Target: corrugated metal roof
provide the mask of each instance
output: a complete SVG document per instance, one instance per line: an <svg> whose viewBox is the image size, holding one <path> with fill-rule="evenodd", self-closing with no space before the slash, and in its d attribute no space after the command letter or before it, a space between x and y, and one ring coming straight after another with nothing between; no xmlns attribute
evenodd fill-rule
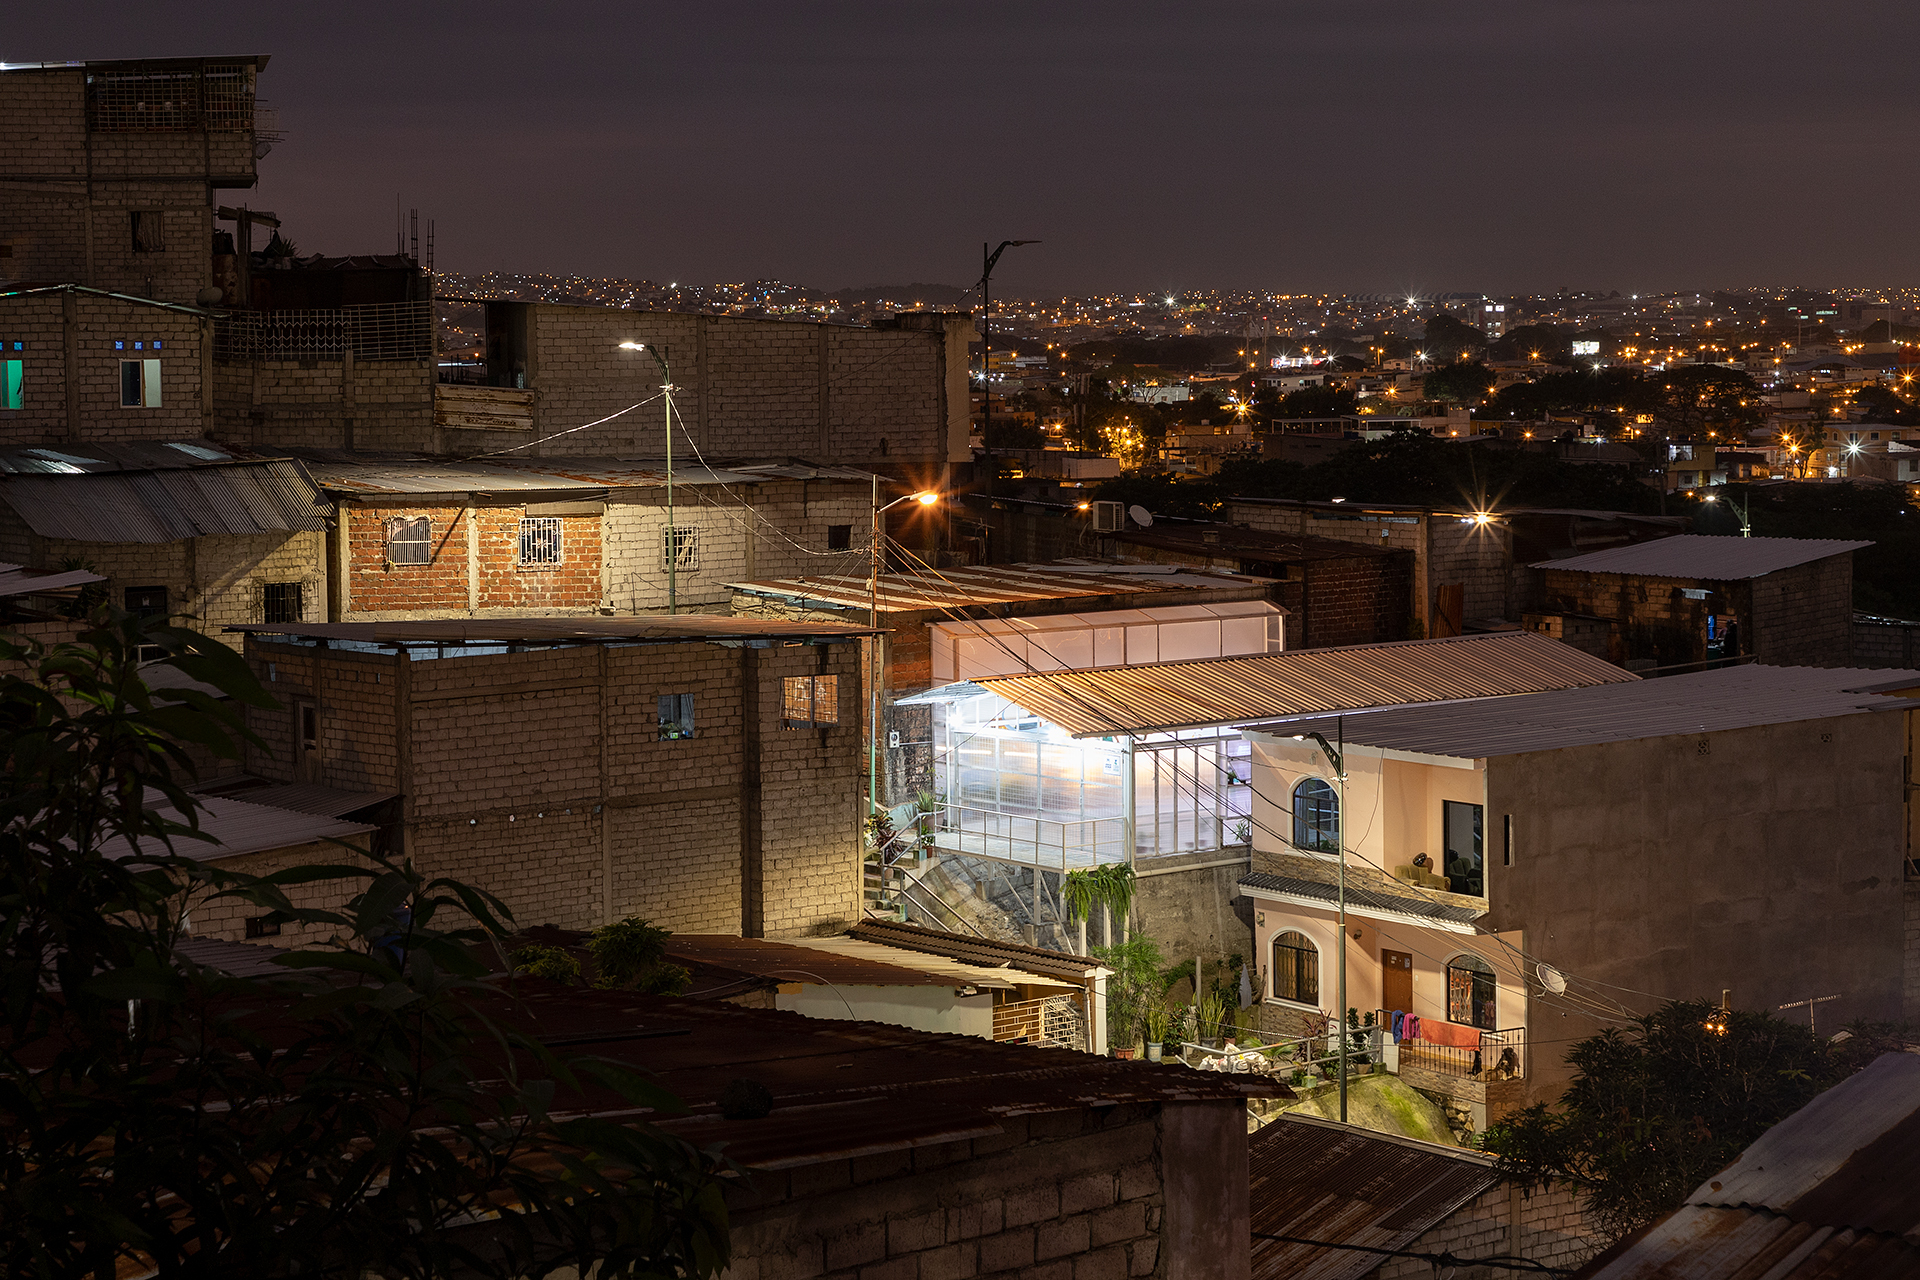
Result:
<svg viewBox="0 0 1920 1280"><path fill-rule="evenodd" d="M1382 1249L1398 1249L1494 1185L1498 1180L1487 1157L1311 1118L1283 1115L1249 1137L1251 1254L1253 1280L1357 1280L1381 1267L1381 1256L1347 1249L1260 1239L1260 1235L1277 1235Z"/></svg>
<svg viewBox="0 0 1920 1280"><path fill-rule="evenodd" d="M1099 960L1025 945L951 933L941 930L901 923L867 921L850 928L847 936L905 950L925 952L988 968L1006 965L1081 982L1104 969Z"/></svg>
<svg viewBox="0 0 1920 1280"><path fill-rule="evenodd" d="M689 961L750 976L765 977L787 982L818 982L854 986L916 986L952 988L954 981L914 968L904 967L857 955L846 955L808 945L723 935L674 933L666 942L666 957L681 963Z"/></svg>
<svg viewBox="0 0 1920 1280"><path fill-rule="evenodd" d="M1637 676L1560 642L1531 632L1512 632L1136 666L980 679L978 685L1082 737L1244 723L1277 717L1504 696L1543 690L1637 681Z"/></svg>
<svg viewBox="0 0 1920 1280"><path fill-rule="evenodd" d="M264 779L245 778L238 781L217 782L195 789L197 794L242 800L247 803L336 818L397 798L400 792L388 790L369 792L354 791L314 784L263 785Z"/></svg>
<svg viewBox="0 0 1920 1280"><path fill-rule="evenodd" d="M882 612L956 609L971 606L1191 590L1247 589L1250 594L1257 592L1266 580L1236 575L1167 566L1163 572L1107 572L1085 565L1024 564L1020 565L960 567L920 573L887 573L878 578L878 604ZM813 574L798 577L722 584L735 591L824 608L867 610L870 606L869 577L858 574Z"/></svg>
<svg viewBox="0 0 1920 1280"><path fill-rule="evenodd" d="M352 840L377 829L370 825L208 795L200 799L199 831L213 838L213 843L185 836L173 839L173 854L207 862L242 854L287 848L323 840ZM152 855L165 853L165 845L154 838L142 838L137 845L122 837L102 847L107 856L124 859L138 852ZM162 817L173 822L183 821L178 811L168 807L154 810Z"/></svg>
<svg viewBox="0 0 1920 1280"><path fill-rule="evenodd" d="M232 977L246 978L271 977L291 978L297 972L277 963L277 958L288 953L286 949L263 944L190 937L175 944L175 953L205 967L211 968Z"/></svg>
<svg viewBox="0 0 1920 1280"><path fill-rule="evenodd" d="M914 970L943 985L952 987L967 986L996 990L1008 990L1025 985L1075 991L1085 984L1036 973L1028 969L1003 966L987 967L938 955L845 936L829 938L795 940L795 945L808 951Z"/></svg>
<svg viewBox="0 0 1920 1280"><path fill-rule="evenodd" d="M0 474L66 474L164 469L237 461L237 455L211 441L196 439L185 441L135 441L104 443L95 442L63 448L44 446L16 448L0 451Z"/></svg>
<svg viewBox="0 0 1920 1280"><path fill-rule="evenodd" d="M1767 1131L1728 1166L1690 1194L1686 1203L1641 1235L1616 1245L1578 1274L1584 1280L1708 1280L1719 1277L1764 1277L1768 1280L1858 1280L1862 1277L1913 1280L1920 1275L1920 1197L1913 1191L1920 1178L1920 1056L1898 1052L1885 1054Z"/></svg>
<svg viewBox="0 0 1920 1280"><path fill-rule="evenodd" d="M1304 562L1330 560L1377 559L1411 555L1406 549L1303 535L1284 534L1230 525L1210 524L1156 526L1148 530L1103 532L1096 536L1122 544L1203 556L1279 562Z"/></svg>
<svg viewBox="0 0 1920 1280"><path fill-rule="evenodd" d="M844 641L876 633L872 629L850 624L795 622L698 614L680 614L614 618L581 617L473 619L295 624L243 624L225 629L267 637L277 636L401 647L413 645L554 644L731 641L801 642L808 640Z"/></svg>
<svg viewBox="0 0 1920 1280"><path fill-rule="evenodd" d="M1485 913L1462 905L1445 904L1429 898L1406 897L1377 893L1349 883L1345 895L1348 908L1365 914L1375 912L1407 917L1417 917L1435 921L1465 924ZM1264 872L1255 872L1241 877L1237 883L1243 888L1310 900L1320 904L1333 905L1337 903L1338 891L1336 885Z"/></svg>
<svg viewBox="0 0 1920 1280"><path fill-rule="evenodd" d="M1534 563L1532 568L1610 573L1693 580L1742 580L1872 546L1870 541L1692 535L1688 533L1562 559Z"/></svg>
<svg viewBox="0 0 1920 1280"><path fill-rule="evenodd" d="M604 459L546 459L524 462L504 460L443 461L428 459L370 461L331 456L309 458L307 466L321 487L331 493L354 496L428 494L526 493L573 490L596 491L612 488L665 486L667 472L664 461L624 461ZM676 463L672 475L676 485L751 484L763 478L745 472Z"/></svg>
<svg viewBox="0 0 1920 1280"><path fill-rule="evenodd" d="M0 480L0 496L38 536L65 540L112 543L162 543L203 535L326 530L330 509L298 461L273 459L161 470L102 473L13 475Z"/></svg>
<svg viewBox="0 0 1920 1280"><path fill-rule="evenodd" d="M1920 672L1745 665L1629 683L1537 693L1498 700L1384 710L1345 718L1343 729L1348 744L1471 759L1630 740L1754 727L1920 706L1872 690L1920 686ZM1244 726L1280 735L1336 732L1335 721L1324 717Z"/></svg>
<svg viewBox="0 0 1920 1280"><path fill-rule="evenodd" d="M83 570L55 570L31 569L16 564L0 563L0 597L67 591L93 583L106 581L103 577Z"/></svg>

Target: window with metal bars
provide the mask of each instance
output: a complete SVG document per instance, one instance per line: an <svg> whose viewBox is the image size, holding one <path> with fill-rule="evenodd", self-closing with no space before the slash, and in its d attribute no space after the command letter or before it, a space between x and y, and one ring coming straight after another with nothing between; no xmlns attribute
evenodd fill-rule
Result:
<svg viewBox="0 0 1920 1280"><path fill-rule="evenodd" d="M261 622L266 623L296 623L304 620L303 601L303 584L299 582L284 582L280 583L263 583L261 589Z"/></svg>
<svg viewBox="0 0 1920 1280"><path fill-rule="evenodd" d="M1469 953L1456 956L1447 966L1448 1022L1488 1030L1497 1030L1497 981L1491 966L1478 956Z"/></svg>
<svg viewBox="0 0 1920 1280"><path fill-rule="evenodd" d="M783 723L789 728L839 725L838 676L787 677L783 683Z"/></svg>
<svg viewBox="0 0 1920 1280"><path fill-rule="evenodd" d="M672 526L663 530L662 565L663 570L670 567L677 572L697 571L699 567L699 528L691 526Z"/></svg>
<svg viewBox="0 0 1920 1280"><path fill-rule="evenodd" d="M216 131L249 131L254 126L255 68L247 64L210 64L190 69L95 71L86 76L87 124L93 133Z"/></svg>
<svg viewBox="0 0 1920 1280"><path fill-rule="evenodd" d="M385 526L388 564L393 565L424 565L431 563L431 518L426 516L412 517L388 517Z"/></svg>
<svg viewBox="0 0 1920 1280"><path fill-rule="evenodd" d="M1274 998L1315 1006L1319 1003L1318 977L1319 957L1317 949L1309 938L1297 931L1288 931L1275 936L1272 946L1272 985Z"/></svg>
<svg viewBox="0 0 1920 1280"><path fill-rule="evenodd" d="M562 520L557 517L529 517L521 519L519 527L519 563L524 566L558 565L562 560Z"/></svg>
<svg viewBox="0 0 1920 1280"><path fill-rule="evenodd" d="M831 551L847 550L851 548L852 525L827 525L827 549Z"/></svg>

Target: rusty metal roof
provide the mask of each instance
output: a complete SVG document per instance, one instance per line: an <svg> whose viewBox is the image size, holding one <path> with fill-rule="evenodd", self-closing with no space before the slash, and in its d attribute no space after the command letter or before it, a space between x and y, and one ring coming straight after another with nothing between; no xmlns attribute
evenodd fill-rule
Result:
<svg viewBox="0 0 1920 1280"><path fill-rule="evenodd" d="M1083 564L1024 564L959 567L934 571L883 574L878 580L878 606L882 612L933 611L987 605L1240 588L1249 596L1259 596L1266 580L1237 575L1168 566L1144 573L1145 566L1107 567ZM817 573L792 578L723 583L736 592L821 608L866 611L872 602L867 575Z"/></svg>
<svg viewBox="0 0 1920 1280"><path fill-rule="evenodd" d="M214 796L199 798L198 828L212 842L187 836L175 836L172 853L204 862L250 853L288 848L323 841L349 841L377 830L372 825ZM155 837L144 837L137 843L123 837L108 841L102 848L107 857L130 858L138 852L149 856L166 854L166 845ZM176 809L165 807L154 810L158 815L171 822L185 821Z"/></svg>
<svg viewBox="0 0 1920 1280"><path fill-rule="evenodd" d="M102 576L83 570L56 570L32 569L16 564L0 563L0 597L58 592L69 592L86 585L106 581Z"/></svg>
<svg viewBox="0 0 1920 1280"><path fill-rule="evenodd" d="M1252 1280L1357 1280L1381 1267L1382 1257L1354 1250L1260 1239L1262 1234L1397 1250L1495 1184L1497 1180L1488 1157L1307 1117L1284 1114L1249 1137Z"/></svg>
<svg viewBox="0 0 1920 1280"><path fill-rule="evenodd" d="M307 465L323 490L336 494L358 498L439 494L524 494L579 491L583 496L614 488L665 486L665 461L604 459L545 459L520 463L504 459L456 461L416 458L369 460L331 453L309 457ZM752 484L765 477L693 464L674 466L673 477L675 485Z"/></svg>
<svg viewBox="0 0 1920 1280"><path fill-rule="evenodd" d="M100 473L10 475L0 479L0 501L11 507L35 534L52 539L108 543L162 543L207 535L326 530L330 511L299 461L284 459L174 468Z"/></svg>
<svg viewBox="0 0 1920 1280"><path fill-rule="evenodd" d="M526 644L541 645L616 643L735 642L801 643L809 641L842 642L875 633L869 628L845 624L796 622L699 614L681 614L612 618L584 617L519 617L513 618L295 624L239 624L225 630L252 634L262 638L289 637L298 640L333 641L392 648Z"/></svg>
<svg viewBox="0 0 1920 1280"><path fill-rule="evenodd" d="M1020 944L958 934L910 924L868 920L849 929L847 936L904 950L924 952L987 968L1007 966L1082 983L1104 969L1097 959Z"/></svg>
<svg viewBox="0 0 1920 1280"><path fill-rule="evenodd" d="M1304 535L1285 534L1222 524L1173 525L1157 526L1144 531L1101 532L1098 536L1121 544L1187 554L1278 562L1302 562L1351 559L1376 559L1411 556L1406 549Z"/></svg>
<svg viewBox="0 0 1920 1280"><path fill-rule="evenodd" d="M928 986L952 989L953 980L905 967L785 942L725 935L675 933L667 940L665 955L678 963L692 962L749 976L766 977L787 982L816 982L852 986Z"/></svg>
<svg viewBox="0 0 1920 1280"><path fill-rule="evenodd" d="M1919 704L1880 694L1920 686L1920 672L1746 665L1623 684L1543 692L1499 700L1385 710L1347 719L1341 728L1348 743L1399 751L1473 759L1649 738L1721 731L1915 707ZM1251 727L1290 736L1316 730L1330 736L1337 731L1332 719L1322 718Z"/></svg>
<svg viewBox="0 0 1920 1280"><path fill-rule="evenodd" d="M194 788L196 794L242 800L246 803L338 818L395 798L401 793L391 790L368 792L347 790L316 784L274 784L258 777L245 776L238 779L225 779Z"/></svg>
<svg viewBox="0 0 1920 1280"><path fill-rule="evenodd" d="M1531 568L1596 572L1690 580L1744 580L1875 545L1870 541L1720 536L1684 534L1562 559L1534 563Z"/></svg>
<svg viewBox="0 0 1920 1280"><path fill-rule="evenodd" d="M1770 1280L1812 1280L1816 1277L1884 1277L1914 1280L1920 1271L1920 1129L1920 1056L1897 1052L1884 1055L1767 1131L1728 1166L1694 1191L1683 1206L1637 1237L1632 1237L1604 1253L1578 1275L1593 1280L1684 1280L1763 1275Z"/></svg>
<svg viewBox="0 0 1920 1280"><path fill-rule="evenodd" d="M1135 666L979 679L976 684L1081 737L1236 724L1283 717L1497 697L1559 689L1637 681L1637 676L1560 642L1531 632L1511 632Z"/></svg>

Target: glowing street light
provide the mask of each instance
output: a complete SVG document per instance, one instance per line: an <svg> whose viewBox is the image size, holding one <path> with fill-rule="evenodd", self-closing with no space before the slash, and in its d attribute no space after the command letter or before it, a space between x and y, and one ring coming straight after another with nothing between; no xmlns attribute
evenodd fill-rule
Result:
<svg viewBox="0 0 1920 1280"><path fill-rule="evenodd" d="M879 501L880 476L872 476L872 538L869 587L870 601L870 626L878 632L878 585L883 555L882 515L894 507L910 501L929 508L940 500L940 494L931 490L905 495L883 505ZM872 637L872 659L869 684L870 717L868 746L870 761L869 797L870 813L880 808L878 788L880 688L884 670L882 658L883 635L877 634Z"/></svg>
<svg viewBox="0 0 1920 1280"><path fill-rule="evenodd" d="M624 341L618 344L618 349L647 352L659 365L663 381L662 390L665 403L666 495L666 514L665 547L668 569L669 615L677 614L677 564L681 548L674 521L673 454L673 422L672 385L668 360L659 348L635 341Z"/></svg>

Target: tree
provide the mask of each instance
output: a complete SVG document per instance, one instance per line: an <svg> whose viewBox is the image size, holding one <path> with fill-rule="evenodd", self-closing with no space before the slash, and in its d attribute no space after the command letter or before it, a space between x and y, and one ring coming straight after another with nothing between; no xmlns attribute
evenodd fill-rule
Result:
<svg viewBox="0 0 1920 1280"><path fill-rule="evenodd" d="M1351 416L1358 414L1358 401L1353 391L1346 387L1320 385L1301 387L1279 398L1271 407L1272 415L1281 419L1324 418Z"/></svg>
<svg viewBox="0 0 1920 1280"><path fill-rule="evenodd" d="M293 868L260 878L230 873L179 851L201 841L190 747L230 759L250 740L243 708L276 705L233 651L194 631L101 608L74 641L50 646L0 636L0 760L9 783L0 799L0 1249L9 1276L111 1275L121 1265L192 1276L543 1275L560 1268L663 1277L709 1277L725 1265L728 1239L718 1160L648 1126L591 1119L579 1096L590 1087L637 1110L672 1111L678 1102L627 1066L595 1057L557 1055L520 1029L515 981L493 975L474 955L507 935L510 917L487 893L360 850L335 866ZM179 951L186 899L236 897L278 921L332 927L334 941L283 956L284 977L235 979L195 964ZM290 888L338 882L359 886L342 911L294 907ZM198 687L149 688L137 659L143 645Z"/></svg>
<svg viewBox="0 0 1920 1280"><path fill-rule="evenodd" d="M1441 361L1481 355L1487 347L1487 337L1483 330L1467 325L1449 314L1437 313L1425 321L1425 353L1430 360Z"/></svg>
<svg viewBox="0 0 1920 1280"><path fill-rule="evenodd" d="M1771 1126L1884 1051L1901 1045L1892 1028L1859 1026L1840 1044L1831 1044L1802 1026L1761 1013L1738 1011L1722 1016L1710 1002L1670 1002L1624 1031L1612 1028L1575 1044L1566 1055L1575 1079L1555 1107L1536 1105L1487 1130L1484 1141L1503 1176L1528 1188L1560 1183L1582 1192L1590 1215L1615 1236L1635 1230L1682 1203L1686 1194L1728 1163Z"/></svg>
<svg viewBox="0 0 1920 1280"><path fill-rule="evenodd" d="M1511 330L1492 345L1493 358L1504 360L1539 360L1559 364L1571 363L1571 340L1566 331L1550 324L1520 326Z"/></svg>
<svg viewBox="0 0 1920 1280"><path fill-rule="evenodd" d="M1455 362L1436 369L1425 376L1423 383L1423 392L1427 398L1459 404L1477 405L1492 393L1496 377L1484 363L1475 360Z"/></svg>
<svg viewBox="0 0 1920 1280"><path fill-rule="evenodd" d="M1655 418L1672 438L1687 440L1701 439L1712 428L1736 429L1761 422L1758 385L1744 372L1717 365L1688 365L1671 369L1659 379L1662 394L1654 410Z"/></svg>

